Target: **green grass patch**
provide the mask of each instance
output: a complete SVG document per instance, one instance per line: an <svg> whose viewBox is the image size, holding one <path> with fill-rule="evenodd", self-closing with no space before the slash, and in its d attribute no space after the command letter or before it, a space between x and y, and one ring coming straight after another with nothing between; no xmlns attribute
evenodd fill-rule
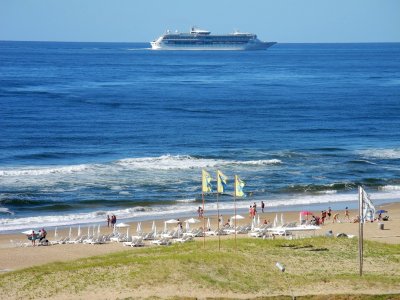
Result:
<svg viewBox="0 0 400 300"><path fill-rule="evenodd" d="M170 286L177 287L176 297L180 297L179 287L189 288L199 292L199 297L203 296L201 291L207 290L222 295L228 293L232 295L257 295L258 299L273 295L289 295L288 282L295 294L316 294L325 289L344 299L362 299L349 297L358 297L360 293L383 294L389 291L400 293L400 264L399 260L400 246L367 241L365 245L364 277L358 276L357 240L318 237L299 240L267 240L243 238L238 239L236 245L233 239L223 240L221 251L218 251L218 240L207 241L204 249L201 241L197 242L161 247L150 247L138 249L131 249L119 252L62 263L53 263L8 273L0 274L0 291L2 296L21 299L55 297L61 294L79 295L89 291L94 291L116 289L129 292L139 289L151 291L154 286ZM286 265L286 272L282 273L274 266L278 261ZM382 298L370 294L367 299L396 299L394 294L389 298ZM44 284L46 288L37 293L38 287ZM154 299L163 295L150 295ZM347 296L339 296L343 290Z"/></svg>

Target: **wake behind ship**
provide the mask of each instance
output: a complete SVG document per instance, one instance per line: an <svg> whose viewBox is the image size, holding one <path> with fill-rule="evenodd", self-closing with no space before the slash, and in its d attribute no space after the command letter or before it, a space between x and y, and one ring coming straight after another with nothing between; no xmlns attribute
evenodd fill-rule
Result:
<svg viewBox="0 0 400 300"><path fill-rule="evenodd" d="M157 39L151 42L151 46L153 50L263 50L273 46L277 42L264 42L258 39L256 34L237 32L223 35L212 35L210 31L200 29L192 27L190 33L180 33L176 32L172 33L168 30L165 34L161 36Z"/></svg>

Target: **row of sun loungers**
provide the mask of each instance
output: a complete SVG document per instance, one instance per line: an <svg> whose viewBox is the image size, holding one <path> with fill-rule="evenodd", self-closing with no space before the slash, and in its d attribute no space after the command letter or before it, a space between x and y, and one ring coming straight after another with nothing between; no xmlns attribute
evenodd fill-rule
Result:
<svg viewBox="0 0 400 300"><path fill-rule="evenodd" d="M192 241L196 237L211 236L215 236L233 234L247 234L251 237L264 238L279 236L288 236L294 233L299 232L314 231L320 227L312 225L297 225L296 222L292 222L279 226L274 226L271 224L264 224L256 227L249 224L248 225L233 227L225 227L225 226L215 230L209 229L204 232L202 228L195 229L188 231L183 230L165 231L159 233L153 232L146 233L140 232L135 236L128 236L124 234L116 232L108 235L81 235L74 237L68 236L63 238L59 238L50 242L51 245L62 244L92 244L90 245L102 244L110 242L116 242L121 243L125 246L136 247L141 247L145 245L145 241L149 241L152 245L169 245L173 243L183 243ZM29 246L28 243L10 241L16 247L20 247Z"/></svg>

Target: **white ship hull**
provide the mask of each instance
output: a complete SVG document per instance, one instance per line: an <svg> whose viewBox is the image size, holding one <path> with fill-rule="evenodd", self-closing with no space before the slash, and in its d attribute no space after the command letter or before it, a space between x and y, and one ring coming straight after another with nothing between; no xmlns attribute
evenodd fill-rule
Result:
<svg viewBox="0 0 400 300"><path fill-rule="evenodd" d="M256 50L264 50L276 44L276 42L264 42L233 45L216 44L212 45L190 45L192 44L184 45L167 45L163 43L151 42L152 50L224 50L233 51Z"/></svg>

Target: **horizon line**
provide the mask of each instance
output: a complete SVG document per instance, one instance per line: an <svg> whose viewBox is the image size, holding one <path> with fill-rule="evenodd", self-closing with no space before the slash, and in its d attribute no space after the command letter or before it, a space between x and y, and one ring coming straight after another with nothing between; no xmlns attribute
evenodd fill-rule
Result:
<svg viewBox="0 0 400 300"><path fill-rule="evenodd" d="M4 40L0 39L0 42L43 42L66 43L127 43L125 44L132 43L147 43L151 43L147 41L86 41L54 40ZM322 42L290 42L287 41L283 42L275 42L278 44L369 44L392 43L400 43L400 41L362 41L346 42L342 41Z"/></svg>

